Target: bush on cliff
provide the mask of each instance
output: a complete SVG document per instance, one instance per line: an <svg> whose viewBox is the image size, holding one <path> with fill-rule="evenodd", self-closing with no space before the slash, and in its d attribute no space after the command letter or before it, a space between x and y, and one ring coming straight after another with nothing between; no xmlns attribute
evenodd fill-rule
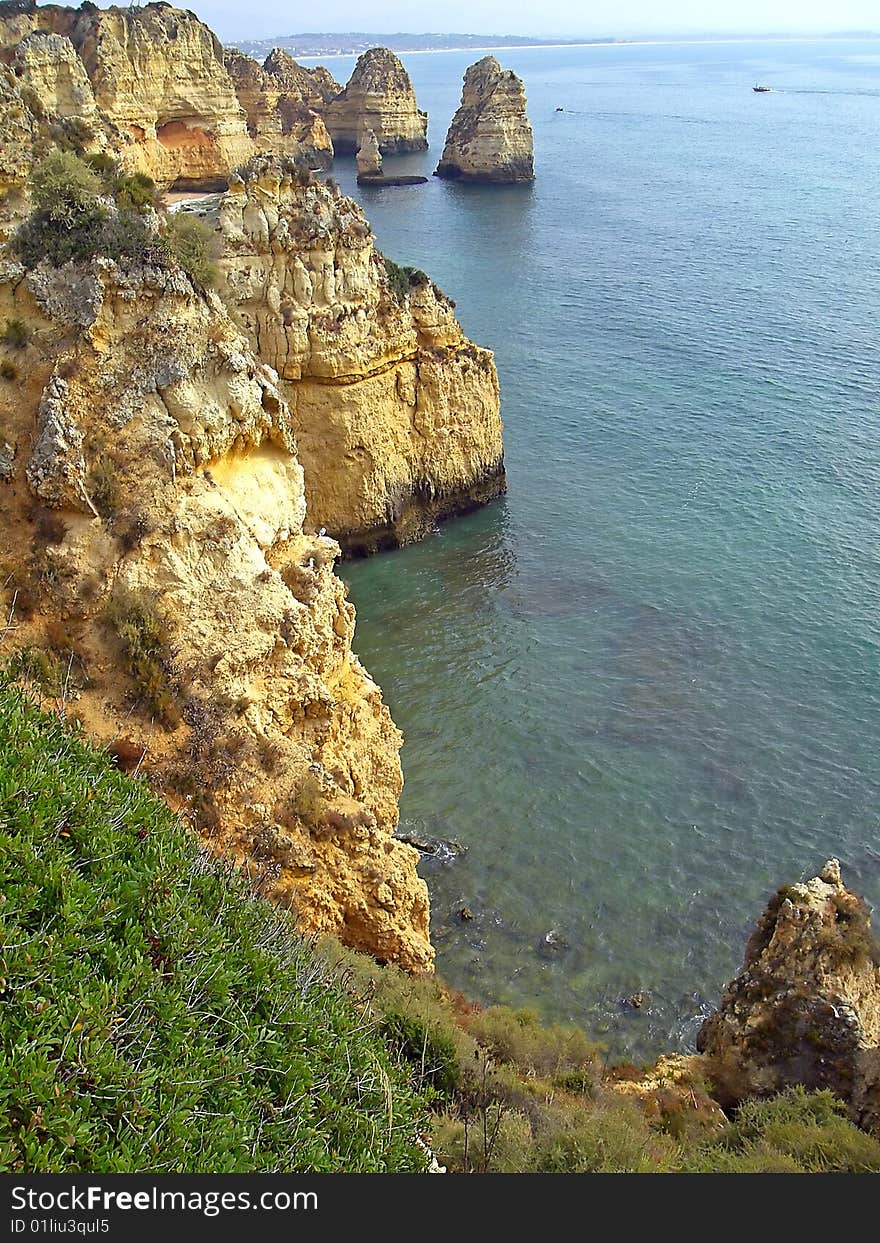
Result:
<svg viewBox="0 0 880 1243"><path fill-rule="evenodd" d="M409 1171L424 1165L412 1139L421 1123L421 1106L372 1024L352 1003L294 931L290 919L267 905L237 875L206 860L191 835L143 783L126 777L60 720L44 714L8 684L0 687L0 1170L34 1172Z"/></svg>
<svg viewBox="0 0 880 1243"><path fill-rule="evenodd" d="M215 271L210 254L212 235L197 218L184 213L168 217L156 211L160 205L154 182L143 174L123 175L113 160L101 154L83 159L69 151L55 151L32 171L30 186L34 209L30 217L21 224L12 239L10 247L28 269L45 260L57 267L69 262L86 262L102 255L122 265L180 266L198 289L206 287L214 279Z"/></svg>

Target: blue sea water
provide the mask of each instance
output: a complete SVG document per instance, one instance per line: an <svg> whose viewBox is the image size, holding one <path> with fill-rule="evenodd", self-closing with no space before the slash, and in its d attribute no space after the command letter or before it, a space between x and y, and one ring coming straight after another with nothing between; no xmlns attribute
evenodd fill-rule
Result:
<svg viewBox="0 0 880 1243"><path fill-rule="evenodd" d="M443 528L420 545L343 567L359 616L356 645L405 733L402 820L468 845L463 859L428 871L440 974L469 994L580 1022L615 1051L640 1056L691 1043L700 1019L740 964L745 938L770 891L839 855L846 879L876 904L880 882L880 43L841 41L527 50L500 54L524 78L535 135L537 180L532 187L475 188L434 181L423 187L355 191L353 162L339 160L338 179L360 199L388 256L424 268L454 298L467 333L495 350L502 386L509 492L504 500ZM404 57L431 123L429 153L386 162L386 171L432 171L472 53ZM641 1009L624 1001L639 990L648 995ZM476 917L463 924L455 913L466 904ZM330 64L344 80L350 62ZM754 95L759 80L777 93Z"/></svg>

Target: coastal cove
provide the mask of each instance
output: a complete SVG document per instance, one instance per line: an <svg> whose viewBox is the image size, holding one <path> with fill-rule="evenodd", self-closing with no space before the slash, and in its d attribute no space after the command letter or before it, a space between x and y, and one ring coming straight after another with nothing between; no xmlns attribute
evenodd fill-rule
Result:
<svg viewBox="0 0 880 1243"><path fill-rule="evenodd" d="M497 353L505 426L508 497L401 551L341 566L359 613L355 645L404 732L402 826L460 840L468 852L449 866L422 867L432 893L432 932L440 975L477 1000L507 1002L580 1023L614 1052L639 1057L688 1046L738 964L754 913L776 885L838 856L852 887L880 900L880 714L878 519L880 515L880 352L877 341L880 160L874 140L880 103L880 44L821 43L505 50L500 59L524 79L535 136L536 184L486 188L449 184L357 190L353 159L337 159L333 176L362 204L383 250L398 263L423 267L455 300L465 332ZM471 55L440 53L403 57L430 122L428 152L385 159L386 174L431 174ZM756 98L752 83L767 82L779 93Z"/></svg>

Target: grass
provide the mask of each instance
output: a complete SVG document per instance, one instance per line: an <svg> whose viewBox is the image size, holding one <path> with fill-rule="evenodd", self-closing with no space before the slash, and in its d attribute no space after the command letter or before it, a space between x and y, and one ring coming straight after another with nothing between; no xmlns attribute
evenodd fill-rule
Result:
<svg viewBox="0 0 880 1243"><path fill-rule="evenodd" d="M143 784L120 773L110 760L4 682L0 687L0 1171L40 1172L412 1171L424 1164L412 1141L423 1121L421 1106L369 1018L356 1008L283 914L265 904L235 873L207 862L185 828Z"/></svg>
<svg viewBox="0 0 880 1243"><path fill-rule="evenodd" d="M167 624L151 600L118 586L112 594L106 609L107 620L115 631L122 645L127 671L133 682L137 699L153 713L156 719L168 729L173 729L180 723L181 715L175 693L175 682L172 669L173 657Z"/></svg>

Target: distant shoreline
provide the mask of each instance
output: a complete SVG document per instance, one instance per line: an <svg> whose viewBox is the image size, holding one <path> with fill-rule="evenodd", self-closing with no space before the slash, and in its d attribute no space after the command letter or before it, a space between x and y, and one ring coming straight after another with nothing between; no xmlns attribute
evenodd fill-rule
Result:
<svg viewBox="0 0 880 1243"><path fill-rule="evenodd" d="M872 34L796 36L746 36L706 38L607 40L537 44L533 43L437 48L394 49L396 55L442 54L480 52L485 53L496 52L577 48L604 48L608 49L633 47L812 43L868 42L880 40L880 31ZM323 61L356 58L363 53L355 50L348 52L318 53L292 53L297 59ZM269 44L272 39L240 41L251 44L257 42ZM236 43L229 43L229 47L238 47Z"/></svg>

